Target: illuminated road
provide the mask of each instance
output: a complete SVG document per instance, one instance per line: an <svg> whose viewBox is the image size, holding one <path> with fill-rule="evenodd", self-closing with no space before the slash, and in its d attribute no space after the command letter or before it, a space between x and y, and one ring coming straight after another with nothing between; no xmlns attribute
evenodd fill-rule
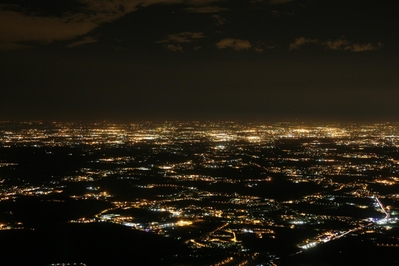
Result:
<svg viewBox="0 0 399 266"><path fill-rule="evenodd" d="M376 222L372 219L370 219L370 222L366 224L360 226L340 233L335 236L333 236L323 242L317 241L312 242L305 245L301 246L301 250L293 254L290 256L294 256L299 254L303 252L303 250L313 248L320 244L326 243L333 240L339 239L351 233L361 230L370 226L374 224L375 223L379 224L384 223L390 218L390 215L386 210L384 206L378 198L378 197L374 196L371 198L375 199L378 204L379 207L381 208L385 215L385 217L376 221ZM274 263L272 259L269 263L274 266Z"/></svg>
<svg viewBox="0 0 399 266"><path fill-rule="evenodd" d="M366 227L370 226L375 222L369 222L371 223L354 228L344 232L339 235L336 236L330 239L331 240L339 239L340 238L350 233L364 229ZM383 221L388 219L390 216L391 215L387 212L386 212L385 208L378 198L378 197L374 196L376 197L372 197L376 200L378 204L385 214L386 216L382 219L378 221L384 220Z"/></svg>
<svg viewBox="0 0 399 266"><path fill-rule="evenodd" d="M384 219L388 219L390 218L390 214L387 212L384 206L380 201L378 198L379 197L374 197L379 205L381 209L382 209L386 216Z"/></svg>
<svg viewBox="0 0 399 266"><path fill-rule="evenodd" d="M233 230L227 229L225 231L233 234L233 239L232 237L231 241L236 242L237 242L236 236L235 232L231 231Z"/></svg>
<svg viewBox="0 0 399 266"><path fill-rule="evenodd" d="M209 236L217 231L218 231L224 228L229 225L229 222L226 223L210 232L206 233L205 237L209 237Z"/></svg>

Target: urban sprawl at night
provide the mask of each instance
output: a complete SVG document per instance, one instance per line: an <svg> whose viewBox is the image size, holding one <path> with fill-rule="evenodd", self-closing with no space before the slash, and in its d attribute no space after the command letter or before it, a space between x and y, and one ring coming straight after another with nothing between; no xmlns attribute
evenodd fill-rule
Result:
<svg viewBox="0 0 399 266"><path fill-rule="evenodd" d="M229 265L352 265L397 265L399 246L399 123L366 124L266 123L242 123L233 121L213 122L146 122L126 124L46 122L0 122L0 236L3 240L1 247L18 266L28 262L34 265L107 265L114 261L118 265ZM16 250L29 255L20 257L11 255ZM40 249L52 250L40 255Z"/></svg>

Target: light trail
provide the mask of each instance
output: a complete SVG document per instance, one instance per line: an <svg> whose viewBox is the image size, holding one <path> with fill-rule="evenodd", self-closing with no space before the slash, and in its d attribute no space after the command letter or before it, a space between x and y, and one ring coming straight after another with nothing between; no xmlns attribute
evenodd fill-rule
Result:
<svg viewBox="0 0 399 266"><path fill-rule="evenodd" d="M382 209L386 216L384 219L389 219L390 217L390 215L386 210L384 206L378 198L379 197L374 197L374 200L375 198L381 209Z"/></svg>

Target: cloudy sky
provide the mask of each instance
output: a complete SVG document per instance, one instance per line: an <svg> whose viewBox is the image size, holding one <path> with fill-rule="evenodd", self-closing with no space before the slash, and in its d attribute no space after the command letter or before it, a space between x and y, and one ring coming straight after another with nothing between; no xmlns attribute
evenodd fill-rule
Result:
<svg viewBox="0 0 399 266"><path fill-rule="evenodd" d="M113 120L118 121L186 119L330 120L375 121L399 121L399 1L385 0L372 1L354 0L94 0L0 0L0 69L1 91L0 120L50 119L55 120Z"/></svg>

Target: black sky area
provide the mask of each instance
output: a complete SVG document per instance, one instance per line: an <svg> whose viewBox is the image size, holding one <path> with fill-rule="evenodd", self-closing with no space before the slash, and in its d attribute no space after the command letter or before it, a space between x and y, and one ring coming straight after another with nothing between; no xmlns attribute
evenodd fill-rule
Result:
<svg viewBox="0 0 399 266"><path fill-rule="evenodd" d="M206 119L357 121L397 121L399 112L399 21L398 17L399 5L398 1L260 0L219 1L215 0L130 0L4 1L0 2L0 55L1 91L0 120L94 120L131 121L139 120Z"/></svg>

